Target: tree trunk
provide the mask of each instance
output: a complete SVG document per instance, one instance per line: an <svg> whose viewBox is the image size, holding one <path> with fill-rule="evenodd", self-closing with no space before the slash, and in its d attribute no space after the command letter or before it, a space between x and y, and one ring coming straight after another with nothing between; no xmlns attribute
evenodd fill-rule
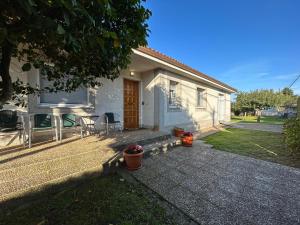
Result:
<svg viewBox="0 0 300 225"><path fill-rule="evenodd" d="M12 86L12 82L9 71L11 59L11 57L13 49L13 44L12 46L9 42L5 41L3 44L2 49L2 56L0 64L0 75L2 79L2 83L0 87L1 88L0 95L0 105L4 105L7 101L11 99L12 94L13 90Z"/></svg>

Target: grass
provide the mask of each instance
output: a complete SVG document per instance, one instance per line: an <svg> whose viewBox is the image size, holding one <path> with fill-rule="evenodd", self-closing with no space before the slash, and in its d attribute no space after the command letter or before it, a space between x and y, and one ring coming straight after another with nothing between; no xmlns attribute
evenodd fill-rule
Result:
<svg viewBox="0 0 300 225"><path fill-rule="evenodd" d="M0 214L0 224L11 225L30 225L63 224L82 225L103 224L107 225L111 224L116 225L142 225L151 224L155 225L174 224L174 222L166 215L165 210L149 197L149 193L145 191L143 187L138 184L131 184L125 181L118 175L110 175L112 176L96 178L72 189L66 190L54 195L45 195L43 200L27 205L19 207L11 211Z"/></svg>
<svg viewBox="0 0 300 225"><path fill-rule="evenodd" d="M203 139L208 143L214 146L214 148L221 150L251 157L263 160L270 161L294 167L300 168L300 155L292 155L287 149L284 143L283 135L279 133L268 132L264 131L258 131L242 129L229 128L215 134L208 136Z"/></svg>
<svg viewBox="0 0 300 225"><path fill-rule="evenodd" d="M279 124L279 125L284 123L286 119L281 118L273 116L262 116L261 119L260 123L271 124ZM257 116L232 116L231 119L232 122L236 122L251 123L257 123Z"/></svg>

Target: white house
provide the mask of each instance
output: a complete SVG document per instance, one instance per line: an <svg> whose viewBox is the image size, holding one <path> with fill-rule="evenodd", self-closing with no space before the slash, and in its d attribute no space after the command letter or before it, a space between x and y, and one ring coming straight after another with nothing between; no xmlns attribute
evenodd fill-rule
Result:
<svg viewBox="0 0 300 225"><path fill-rule="evenodd" d="M51 113L56 112L61 113L90 114L102 115L106 112L110 112L119 113L121 121L125 129L145 128L152 128L163 131L170 131L174 126L181 127L190 130L197 130L217 125L222 121L230 121L231 107L230 94L236 92L234 88L213 78L191 68L167 56L147 47L141 47L137 49L133 49L132 60L127 70L121 72L120 77L113 81L102 79L103 86L93 89L80 89L73 93L61 93L55 94L43 93L39 96L29 96L28 101L28 105L26 109L20 109L30 114L35 113ZM33 69L28 72L22 72L20 63L16 60L12 60L11 73L13 79L19 78L33 85L37 85L41 87L47 85L47 81L41 77L38 70Z"/></svg>

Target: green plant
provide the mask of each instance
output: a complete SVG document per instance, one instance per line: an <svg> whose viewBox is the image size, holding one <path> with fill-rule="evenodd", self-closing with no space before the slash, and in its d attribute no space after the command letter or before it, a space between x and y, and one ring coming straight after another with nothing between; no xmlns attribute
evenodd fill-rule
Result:
<svg viewBox="0 0 300 225"><path fill-rule="evenodd" d="M300 118L292 118L290 119L289 119L285 122L284 127L285 142L290 150L294 153L300 153Z"/></svg>
<svg viewBox="0 0 300 225"><path fill-rule="evenodd" d="M108 0L33 0L0 0L0 105L7 103L9 100L20 101L29 94L37 93L43 91L51 92L64 91L70 92L82 87L93 87L102 85L99 78L114 80L119 76L120 70L125 69L130 62L130 56L133 49L147 44L146 38L149 32L147 20L152 13L144 7L142 0L135 0L131 1L123 0L112 1ZM22 70L27 71L33 68L40 69L41 73L53 84L41 90L33 85L24 83L20 80L13 81L9 72L12 58L16 58L23 63Z"/></svg>

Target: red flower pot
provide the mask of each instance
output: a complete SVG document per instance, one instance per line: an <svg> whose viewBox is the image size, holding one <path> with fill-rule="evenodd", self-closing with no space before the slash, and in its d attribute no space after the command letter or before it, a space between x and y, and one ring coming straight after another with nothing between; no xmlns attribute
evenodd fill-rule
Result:
<svg viewBox="0 0 300 225"><path fill-rule="evenodd" d="M182 135L181 139L182 145L186 147L192 147L193 141L193 134L190 132L186 132Z"/></svg>
<svg viewBox="0 0 300 225"><path fill-rule="evenodd" d="M143 152L144 152L142 146L136 145L129 145L123 152L123 156L126 163L126 166L128 170L136 170L140 168L142 164Z"/></svg>

